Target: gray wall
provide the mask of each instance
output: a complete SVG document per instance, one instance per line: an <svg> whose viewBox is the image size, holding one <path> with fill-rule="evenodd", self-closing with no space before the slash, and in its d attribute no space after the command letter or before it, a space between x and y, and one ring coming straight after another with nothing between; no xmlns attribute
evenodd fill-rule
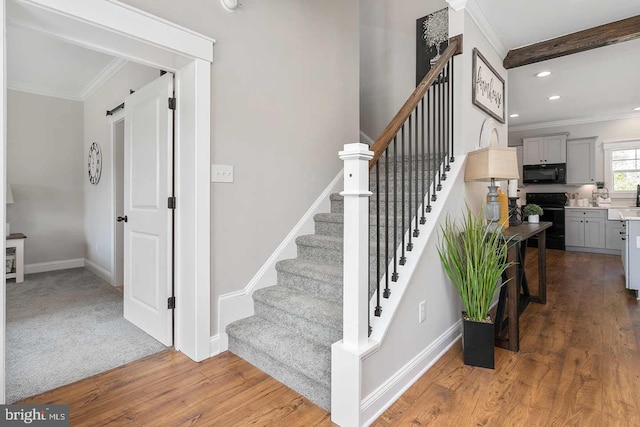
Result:
<svg viewBox="0 0 640 427"><path fill-rule="evenodd" d="M28 236L25 246L25 264L30 264L80 258L85 257L85 249L83 225L84 212L83 193L83 181L86 175L86 165L83 150L83 106L81 102L72 101L9 90L7 102L7 159L8 181L12 187L15 203L7 206L7 219L13 232L22 232Z"/></svg>
<svg viewBox="0 0 640 427"><path fill-rule="evenodd" d="M360 0L360 128L364 133L375 141L415 88L416 48L416 20L431 13L447 7L446 0L434 0L426 2L419 0Z"/></svg>
<svg viewBox="0 0 640 427"><path fill-rule="evenodd" d="M213 184L211 188L211 267L212 335L217 333L218 300L220 295L243 289L304 213L342 167L337 154L344 144L359 141L359 43L359 0L283 0L246 2L237 12L225 12L219 1L191 0L179 1L125 0L129 4L216 39L214 62L212 68L212 163L235 166L234 184Z"/></svg>

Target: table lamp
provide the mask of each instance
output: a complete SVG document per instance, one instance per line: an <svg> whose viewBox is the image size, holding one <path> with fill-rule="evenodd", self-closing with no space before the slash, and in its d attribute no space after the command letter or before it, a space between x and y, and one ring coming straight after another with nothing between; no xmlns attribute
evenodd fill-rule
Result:
<svg viewBox="0 0 640 427"><path fill-rule="evenodd" d="M10 184L7 184L6 199L6 204L13 204L14 202L11 186ZM10 223L6 222L6 235L7 237L10 233Z"/></svg>
<svg viewBox="0 0 640 427"><path fill-rule="evenodd" d="M487 226L491 231L496 230L501 231L502 227L499 223L500 215L500 205L498 201L498 196L497 187L495 183L496 180L506 180L519 178L519 173L517 163L517 153L516 148L495 146L490 146L468 153L467 156L465 174L465 182L475 181L490 182L485 213L487 221L489 222Z"/></svg>

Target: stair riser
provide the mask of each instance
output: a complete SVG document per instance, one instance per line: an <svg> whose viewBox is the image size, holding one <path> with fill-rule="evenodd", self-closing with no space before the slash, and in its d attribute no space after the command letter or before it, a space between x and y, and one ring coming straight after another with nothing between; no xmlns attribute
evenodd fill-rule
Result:
<svg viewBox="0 0 640 427"><path fill-rule="evenodd" d="M295 315L286 311L260 301L254 301L255 315L277 324L281 325L295 331L301 336L323 345L330 346L334 343L342 339L342 331L329 327Z"/></svg>
<svg viewBox="0 0 640 427"><path fill-rule="evenodd" d="M324 282L320 280L292 273L288 271L277 271L277 281L278 285L285 286L291 289L311 295L318 298L341 303L342 302L343 292L342 285L338 286L331 283Z"/></svg>
<svg viewBox="0 0 640 427"><path fill-rule="evenodd" d="M343 237L344 233L344 223L326 222L315 222L315 234L337 237ZM376 239L377 225L373 225L370 225L370 235L372 240ZM396 230L399 239L402 235L401 222L398 222ZM386 227L383 222L380 226L380 232L383 237L385 234ZM393 224L389 224L392 234L393 232ZM405 225L409 224L407 218Z"/></svg>
<svg viewBox="0 0 640 427"><path fill-rule="evenodd" d="M277 380L288 386L295 384L295 390L324 409L330 412L330 386L316 381L301 373L300 371L282 363L263 353L246 343L237 339L231 335L229 337L229 351L237 355L260 369ZM330 349L327 350L330 355Z"/></svg>
<svg viewBox="0 0 640 427"><path fill-rule="evenodd" d="M343 266L343 251L328 248L302 245L298 245L298 258L309 261L324 263L329 263L340 266ZM376 264L376 248L372 246L370 258L370 267L373 272ZM381 247L381 259L384 259L384 247ZM389 253L392 253L391 248Z"/></svg>
<svg viewBox="0 0 640 427"><path fill-rule="evenodd" d="M331 213L344 213L344 204L343 200L331 200ZM398 214L401 214L402 203L399 199L397 204L391 199L388 204L388 211L390 214L394 214L394 209L397 205ZM375 199L371 198L369 205L370 213L375 215L376 210L376 206ZM381 215L384 215L387 204L383 199L380 205L380 211ZM404 204L405 212L409 212L409 201L407 197ZM411 205L411 210L414 211L416 210L415 202L412 198ZM421 201L418 204L418 208L422 203Z"/></svg>

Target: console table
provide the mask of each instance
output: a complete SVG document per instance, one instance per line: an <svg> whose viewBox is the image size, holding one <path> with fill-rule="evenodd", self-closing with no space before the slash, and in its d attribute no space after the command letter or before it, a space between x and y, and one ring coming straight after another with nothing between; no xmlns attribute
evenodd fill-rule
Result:
<svg viewBox="0 0 640 427"><path fill-rule="evenodd" d="M15 278L17 283L22 283L24 280L24 242L27 236L21 233L14 233L6 236L6 248L15 248L15 264L14 268L15 272L5 274L7 279L11 278Z"/></svg>
<svg viewBox="0 0 640 427"><path fill-rule="evenodd" d="M505 276L509 281L501 290L495 318L495 345L515 352L519 352L519 317L530 302L546 304L546 230L552 226L552 222L529 223L525 222L517 226L511 226L503 232L506 237L512 238L507 257L508 261L516 263L507 269ZM524 257L528 238L538 235L538 262L539 276L538 291L537 295L531 295L524 270ZM507 312L504 319L504 315L505 307Z"/></svg>

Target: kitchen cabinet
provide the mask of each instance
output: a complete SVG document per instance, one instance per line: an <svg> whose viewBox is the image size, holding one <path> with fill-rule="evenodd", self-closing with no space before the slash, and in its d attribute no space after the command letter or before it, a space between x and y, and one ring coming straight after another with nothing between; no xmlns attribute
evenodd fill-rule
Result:
<svg viewBox="0 0 640 427"><path fill-rule="evenodd" d="M623 239L626 233L625 229L626 227L625 221L614 221L610 220L606 222L606 241L605 245L606 249L620 250L621 252L624 243Z"/></svg>
<svg viewBox="0 0 640 427"><path fill-rule="evenodd" d="M565 209L565 245L568 246L590 248L600 249L605 248L606 244L605 236L606 210L602 209L583 210L575 209Z"/></svg>
<svg viewBox="0 0 640 427"><path fill-rule="evenodd" d="M566 156L567 170L567 184L592 184L596 181L595 172L595 138L570 140L566 142L567 152Z"/></svg>
<svg viewBox="0 0 640 427"><path fill-rule="evenodd" d="M523 139L523 165L551 164L558 163L566 163L567 159L567 134L559 135L547 136Z"/></svg>

